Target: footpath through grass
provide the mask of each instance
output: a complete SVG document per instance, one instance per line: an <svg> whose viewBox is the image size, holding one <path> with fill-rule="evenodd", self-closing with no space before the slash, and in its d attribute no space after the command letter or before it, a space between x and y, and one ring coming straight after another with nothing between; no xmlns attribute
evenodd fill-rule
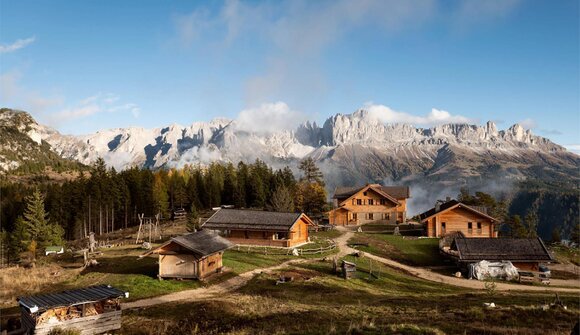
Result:
<svg viewBox="0 0 580 335"><path fill-rule="evenodd" d="M392 259L402 263L414 266L438 266L449 265L439 252L438 239L434 239L426 238L422 239L384 234L377 234L357 233L348 243L354 245L357 249L383 257Z"/></svg>
<svg viewBox="0 0 580 335"><path fill-rule="evenodd" d="M234 293L206 300L148 308L137 311L127 311L123 316L123 333L154 334L192 333L197 334L416 334L552 334L568 333L580 315L577 296L561 294L562 301L568 306L567 310L558 308L543 310L542 305L553 300L551 295L520 293L498 293L489 294L484 291L475 291L422 280L388 267L380 267L364 258L356 258L358 271L356 278L345 280L333 273L331 261L318 261L294 266L269 274L264 273L255 277L245 286ZM293 281L275 285L281 273L307 274L306 279L296 275ZM485 308L483 303L493 301L499 306L494 309ZM369 275L371 268L378 278Z"/></svg>

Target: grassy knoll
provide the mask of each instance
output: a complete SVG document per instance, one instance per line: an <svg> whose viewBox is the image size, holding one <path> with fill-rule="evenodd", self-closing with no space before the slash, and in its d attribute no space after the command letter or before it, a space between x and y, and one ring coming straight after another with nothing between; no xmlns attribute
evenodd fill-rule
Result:
<svg viewBox="0 0 580 335"><path fill-rule="evenodd" d="M474 292L470 290L424 281L387 267L372 270L379 278L369 277L370 263L364 259L357 259L358 273L355 279L345 280L332 273L330 262L317 261L285 269L273 274L260 274L235 293L208 300L152 307L136 311L125 311L122 332L142 334L167 334L180 333L203 334L431 334L553 334L569 332L580 315L578 299L572 295L560 295L569 310L558 309L542 310L539 306L554 299L551 295L516 293L497 293L490 295L483 291ZM305 273L304 279L297 275L294 281L278 285L274 285L280 273ZM486 309L482 303L492 301L499 306L494 309Z"/></svg>
<svg viewBox="0 0 580 335"><path fill-rule="evenodd" d="M356 245L358 249L377 255L393 259L403 263L415 266L435 266L448 265L438 251L438 239L420 239L383 234L371 234L359 233L348 242L354 244L367 244L365 245Z"/></svg>

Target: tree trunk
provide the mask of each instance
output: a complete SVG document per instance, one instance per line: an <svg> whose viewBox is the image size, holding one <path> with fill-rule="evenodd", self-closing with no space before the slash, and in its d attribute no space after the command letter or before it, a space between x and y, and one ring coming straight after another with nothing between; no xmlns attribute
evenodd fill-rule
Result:
<svg viewBox="0 0 580 335"><path fill-rule="evenodd" d="M100 203L99 206L99 235L102 235L102 207Z"/></svg>
<svg viewBox="0 0 580 335"><path fill-rule="evenodd" d="M88 224L89 232L90 232L92 228L91 225L91 197L89 194L89 202L88 219Z"/></svg>
<svg viewBox="0 0 580 335"><path fill-rule="evenodd" d="M112 206L111 211L111 232L114 232L115 228L114 230L114 206Z"/></svg>
<svg viewBox="0 0 580 335"><path fill-rule="evenodd" d="M105 208L105 233L107 234L109 231L109 218L108 205L106 205Z"/></svg>

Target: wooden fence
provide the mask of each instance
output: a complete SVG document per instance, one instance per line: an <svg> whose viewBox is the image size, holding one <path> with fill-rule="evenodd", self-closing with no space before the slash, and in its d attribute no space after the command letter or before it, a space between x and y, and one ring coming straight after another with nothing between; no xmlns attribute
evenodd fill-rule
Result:
<svg viewBox="0 0 580 335"><path fill-rule="evenodd" d="M308 255L321 254L325 252L333 250L336 248L336 244L332 240L328 246L323 246L316 248L305 249L299 248L279 248L271 247L243 246L237 245L236 250L241 252L252 253L261 253L265 255L292 255L295 249L299 255Z"/></svg>

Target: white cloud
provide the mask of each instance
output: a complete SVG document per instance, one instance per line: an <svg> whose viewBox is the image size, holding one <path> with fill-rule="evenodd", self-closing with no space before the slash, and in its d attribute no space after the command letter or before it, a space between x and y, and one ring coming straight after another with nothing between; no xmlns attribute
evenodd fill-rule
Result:
<svg viewBox="0 0 580 335"><path fill-rule="evenodd" d="M580 155L580 144L572 144L568 145L564 145L565 148L570 151Z"/></svg>
<svg viewBox="0 0 580 335"><path fill-rule="evenodd" d="M263 133L269 133L282 130L291 130L296 128L299 124L307 119L306 115L300 112L290 109L286 103L282 102L277 102L275 103L265 103L256 108L252 108L243 110L239 113L235 123L236 129L250 132Z"/></svg>
<svg viewBox="0 0 580 335"><path fill-rule="evenodd" d="M29 45L35 41L35 37L31 37L29 38L23 39L19 39L13 43L11 44L4 44L0 45L0 54L13 52L25 47Z"/></svg>
<svg viewBox="0 0 580 335"><path fill-rule="evenodd" d="M57 96L45 97L37 92L26 88L21 85L21 74L17 71L12 71L0 74L0 104L4 107L10 107L27 111L36 114L41 114L47 110L61 104L63 100L62 97Z"/></svg>
<svg viewBox="0 0 580 335"><path fill-rule="evenodd" d="M536 121L530 118L527 118L517 123L527 130L535 128L537 125Z"/></svg>
<svg viewBox="0 0 580 335"><path fill-rule="evenodd" d="M140 113L140 109L135 103L114 104L121 99L118 95L110 93L98 93L94 95L81 100L79 103L74 106L63 109L55 113L49 114L50 121L57 124L71 120L87 117L100 113L118 113L129 112L136 118L138 118Z"/></svg>
<svg viewBox="0 0 580 335"><path fill-rule="evenodd" d="M463 28L486 21L493 20L507 16L517 8L521 2L521 0L464 0L459 2L459 6L455 16L456 24L459 24Z"/></svg>
<svg viewBox="0 0 580 335"><path fill-rule="evenodd" d="M384 123L394 124L397 123L409 124L417 126L431 126L452 123L468 123L472 124L478 121L467 117L459 115L453 115L446 111L433 108L426 116L418 116L403 112L396 111L386 106L382 105L367 104L364 109L368 111L370 117L372 117Z"/></svg>

